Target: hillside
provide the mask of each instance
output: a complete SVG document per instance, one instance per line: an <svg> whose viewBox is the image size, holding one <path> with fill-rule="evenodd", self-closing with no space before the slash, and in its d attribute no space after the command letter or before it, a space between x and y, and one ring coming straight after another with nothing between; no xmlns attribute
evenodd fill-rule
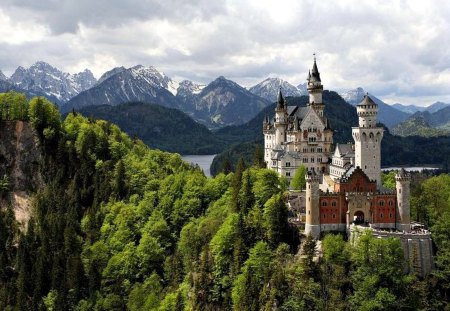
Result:
<svg viewBox="0 0 450 311"><path fill-rule="evenodd" d="M30 102L20 93L10 102L0 101L0 152L5 159L0 162L0 172L5 173L0 180L0 310L142 310L165 311L200 310L268 310L276 306L281 310L318 310L331 305L333 310L364 309L368 305L379 304L379 297L389 296L387 310L399 310L405 305L436 310L449 300L438 295L439 291L448 288L448 279L418 279L413 275L405 276L400 241L393 239L378 239L368 235L362 236L363 243L346 243L342 235L326 235L321 242L324 257L317 261L316 241L303 235L288 220L289 212L285 203L286 183L273 171L252 167L245 169L240 165L234 173L208 178L198 169L182 161L179 155L150 149L139 140L132 139L115 125L103 120L94 120L72 112L62 121L56 107L44 98L33 98ZM447 242L449 215L440 213L440 209L449 210L449 176L443 175L425 182L411 202L431 202L419 210L414 206L413 220L423 216L432 227L437 247L436 273L447 271L449 247ZM14 168L18 162L25 178L42 176L43 182L37 182L27 190L32 203L27 224L20 226L12 201L18 184ZM361 293L361 288L368 288L366 279L370 281L370 294ZM436 200L428 200L435 196L441 199L442 205L434 206Z"/></svg>
<svg viewBox="0 0 450 311"><path fill-rule="evenodd" d="M132 137L136 136L153 149L159 149L171 152L176 152L182 154L214 154L219 152L224 148L220 141L205 126L196 122L184 113L176 109L167 108L158 105L141 103L127 103L115 106L104 105L100 106L91 106L82 108L78 112L85 116L106 120L118 125L122 130Z"/></svg>
<svg viewBox="0 0 450 311"><path fill-rule="evenodd" d="M393 133L400 136L421 136L425 137L438 136L443 136L450 135L450 106L447 106L437 111L432 113L428 112L430 111L416 112L406 120L398 125L393 129Z"/></svg>

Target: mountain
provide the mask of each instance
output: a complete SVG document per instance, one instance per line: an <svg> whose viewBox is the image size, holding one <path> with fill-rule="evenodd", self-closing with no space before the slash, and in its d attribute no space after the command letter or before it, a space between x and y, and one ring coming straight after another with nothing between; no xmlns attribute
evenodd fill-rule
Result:
<svg viewBox="0 0 450 311"><path fill-rule="evenodd" d="M443 108L450 106L450 104L441 102L437 102L425 107L413 105L405 105L397 103L391 106L401 111L412 114L419 112L427 111L431 113L433 113Z"/></svg>
<svg viewBox="0 0 450 311"><path fill-rule="evenodd" d="M214 154L219 152L223 149L223 145L207 127L196 122L184 113L176 109L172 109L157 105L141 103L127 103L115 106L105 105L84 107L77 111L86 117L93 117L106 120L116 124L125 132L131 136L136 136L153 149L159 149L171 152L176 152L182 154Z"/></svg>
<svg viewBox="0 0 450 311"><path fill-rule="evenodd" d="M8 79L3 73L0 69L0 81L7 81Z"/></svg>
<svg viewBox="0 0 450 311"><path fill-rule="evenodd" d="M442 109L450 106L450 103L436 102L431 105L425 108L424 110L430 112L430 113L434 113Z"/></svg>
<svg viewBox="0 0 450 311"><path fill-rule="evenodd" d="M72 75L68 73L65 73L45 62L39 61L27 69L19 66L10 78L9 82L33 95L43 95L56 103L61 104L66 102L81 92L93 86L96 82L96 80L91 72L87 69L80 73Z"/></svg>
<svg viewBox="0 0 450 311"><path fill-rule="evenodd" d="M81 109L82 107L98 105L110 105L115 106L127 102L139 102L156 103L168 107L177 107L177 101L173 93L176 93L177 84L153 67L146 67L138 65L127 69L117 68L104 74L100 79L98 84L74 97L61 108L62 112L67 112L73 109Z"/></svg>
<svg viewBox="0 0 450 311"><path fill-rule="evenodd" d="M193 115L195 119L211 128L219 128L228 125L235 125L244 123L250 120L259 112L270 103L270 102L250 92L236 83L221 76L209 84L193 97L193 101L187 101L183 102L181 109Z"/></svg>
<svg viewBox="0 0 450 311"><path fill-rule="evenodd" d="M443 106L445 107L433 113L428 112L430 111L417 112L408 118L408 119L394 127L392 131L397 135L402 136L421 136L426 137L435 136L450 135L450 106Z"/></svg>
<svg viewBox="0 0 450 311"><path fill-rule="evenodd" d="M279 78L268 78L254 86L250 87L249 90L252 93L268 100L271 102L275 102L276 101L279 89L281 88L284 96L297 96L306 95L307 93L306 89L303 89L303 85L300 83L301 88L295 86Z"/></svg>
<svg viewBox="0 0 450 311"><path fill-rule="evenodd" d="M223 77L219 77L207 86L202 85L186 80L178 83L153 67L146 67L139 65L128 69L121 67L116 68L104 74L96 85L90 89L81 93L73 98L62 107L62 111L66 112L88 106L101 105L117 105L127 102L142 102L158 104L166 107L177 108L188 114L197 121L211 128L218 128L228 125L244 123L249 120L270 102L251 93L234 82Z"/></svg>
<svg viewBox="0 0 450 311"><path fill-rule="evenodd" d="M97 82L97 84L101 84L101 83L109 78L114 75L126 70L126 68L122 66L120 67L116 67L106 72L101 76Z"/></svg>
<svg viewBox="0 0 450 311"><path fill-rule="evenodd" d="M378 120L389 128L393 127L397 124L405 120L409 117L409 114L399 110L385 103L381 100L374 96L375 95L369 94L376 104L377 103L379 108L378 115ZM359 87L339 94L342 98L350 104L356 106L363 98L366 93L363 88Z"/></svg>
<svg viewBox="0 0 450 311"><path fill-rule="evenodd" d="M205 85L197 84L191 81L187 80L183 80L183 81L179 83L179 86L177 90L177 96L176 94L177 99L181 102L183 107L190 106L192 110L193 104L195 101L196 97L205 87ZM189 111L188 109L184 108L183 110L187 113L192 116L194 116L194 111Z"/></svg>
<svg viewBox="0 0 450 311"><path fill-rule="evenodd" d="M391 106L393 107L400 111L410 114L414 114L415 112L422 111L426 108L424 107L413 105L405 105L398 103L396 103Z"/></svg>

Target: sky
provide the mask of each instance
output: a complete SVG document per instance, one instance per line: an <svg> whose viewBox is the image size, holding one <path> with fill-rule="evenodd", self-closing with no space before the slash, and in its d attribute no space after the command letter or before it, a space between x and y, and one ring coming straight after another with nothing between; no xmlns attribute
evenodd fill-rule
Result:
<svg viewBox="0 0 450 311"><path fill-rule="evenodd" d="M151 65L177 80L187 79L206 84L221 75L247 87L256 84L268 77L279 77L295 85L304 83L315 52L324 88L339 91L360 87L389 103L414 104L424 106L437 101L450 102L450 0L422 0L387 1L365 0L320 0L315 1L287 0L42 0L0 0L0 69L9 77L18 66L28 67L40 59L66 72L75 73L89 68L98 79L104 72L118 66Z"/></svg>

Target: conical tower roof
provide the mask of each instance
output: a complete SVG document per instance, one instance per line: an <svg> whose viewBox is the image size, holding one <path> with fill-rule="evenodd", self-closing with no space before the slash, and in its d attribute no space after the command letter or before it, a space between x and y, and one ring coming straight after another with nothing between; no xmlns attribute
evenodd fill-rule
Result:
<svg viewBox="0 0 450 311"><path fill-rule="evenodd" d="M283 95L282 96L281 86L279 89L277 103L277 109L284 109L285 105L285 101Z"/></svg>
<svg viewBox="0 0 450 311"><path fill-rule="evenodd" d="M367 105L377 105L370 97L367 92L363 99L358 105L358 106Z"/></svg>

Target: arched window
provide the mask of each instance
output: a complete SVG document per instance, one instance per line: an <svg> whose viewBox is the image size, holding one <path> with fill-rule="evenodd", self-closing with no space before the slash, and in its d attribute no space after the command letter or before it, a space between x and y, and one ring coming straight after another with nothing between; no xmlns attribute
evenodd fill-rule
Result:
<svg viewBox="0 0 450 311"><path fill-rule="evenodd" d="M323 207L327 206L327 201L322 201L322 206L325 206Z"/></svg>
<svg viewBox="0 0 450 311"><path fill-rule="evenodd" d="M337 202L336 201L332 201L332 204L330 204L334 207L338 206L337 205Z"/></svg>

